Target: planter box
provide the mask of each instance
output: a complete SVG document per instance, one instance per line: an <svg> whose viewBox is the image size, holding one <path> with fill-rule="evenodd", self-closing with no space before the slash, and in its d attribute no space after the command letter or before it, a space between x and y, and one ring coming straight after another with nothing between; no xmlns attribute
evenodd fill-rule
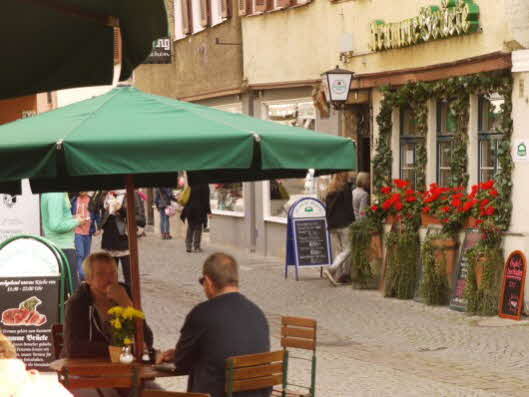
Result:
<svg viewBox="0 0 529 397"><path fill-rule="evenodd" d="M458 242L453 239L435 239L431 241L435 251L435 258L437 263L441 263L444 261L446 268L445 268L448 281L450 288L453 288L453 277L457 260L458 252Z"/></svg>
<svg viewBox="0 0 529 397"><path fill-rule="evenodd" d="M441 221L437 218L427 214L421 214L421 218L422 224L423 226L434 225L441 225Z"/></svg>

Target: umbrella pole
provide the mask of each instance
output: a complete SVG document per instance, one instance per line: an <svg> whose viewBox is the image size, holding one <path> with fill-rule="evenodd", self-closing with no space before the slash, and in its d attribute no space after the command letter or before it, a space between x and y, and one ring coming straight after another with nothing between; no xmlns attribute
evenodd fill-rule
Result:
<svg viewBox="0 0 529 397"><path fill-rule="evenodd" d="M130 257L131 277L131 287L133 304L136 309L141 310L141 301L140 284L139 271L138 248L135 202L135 194L134 179L132 175L127 175L126 178L127 219L128 235ZM137 359L141 360L143 351L144 335L143 321L137 318L136 323L135 354Z"/></svg>

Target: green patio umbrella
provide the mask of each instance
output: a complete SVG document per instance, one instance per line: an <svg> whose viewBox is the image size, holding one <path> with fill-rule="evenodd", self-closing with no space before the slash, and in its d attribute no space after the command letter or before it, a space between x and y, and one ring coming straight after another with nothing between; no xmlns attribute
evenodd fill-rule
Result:
<svg viewBox="0 0 529 397"><path fill-rule="evenodd" d="M259 180L277 178L304 177L309 169L315 169L316 175L355 169L356 149L354 142L349 139L261 120L241 114L234 114L194 104L148 94L131 87L118 87L106 94L62 108L0 126L0 192L15 193L20 192L20 180L29 178L32 192L90 190L127 187L127 208L134 208L134 187L175 186L179 171L188 171L192 182L227 182ZM135 211L127 211L130 249L133 299L137 308L141 309L139 281Z"/></svg>
<svg viewBox="0 0 529 397"><path fill-rule="evenodd" d="M114 26L120 26L122 39L122 64L120 80L128 79L134 68L143 62L151 52L153 40L168 35L167 17L164 0L1 0L0 5L0 47L2 51L2 72L0 76L0 99L20 96L66 88L111 84L113 79L114 60Z"/></svg>
<svg viewBox="0 0 529 397"><path fill-rule="evenodd" d="M148 94L129 86L116 88L106 94L32 117L18 120L0 127L0 184L0 190L18 193L20 180L29 178L33 192L110 189L124 187L124 175L135 175L135 185L144 187L166 185L174 185L178 171L188 170L191 180L206 182L226 182L260 180L276 178L305 177L308 168L316 168L316 175L355 168L355 144L348 139L262 120L240 114L234 114L199 105Z"/></svg>

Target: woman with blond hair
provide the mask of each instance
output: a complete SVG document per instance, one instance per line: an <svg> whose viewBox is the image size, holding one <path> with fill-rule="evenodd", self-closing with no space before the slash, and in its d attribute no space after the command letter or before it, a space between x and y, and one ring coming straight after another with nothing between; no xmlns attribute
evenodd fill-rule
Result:
<svg viewBox="0 0 529 397"><path fill-rule="evenodd" d="M353 208L354 212L355 220L360 220L366 216L366 212L369 206L370 175L366 172L360 172L357 176L356 182L356 186L352 193L353 199Z"/></svg>
<svg viewBox="0 0 529 397"><path fill-rule="evenodd" d="M349 172L341 172L334 175L329 185L325 200L326 202L326 213L328 230L330 231L335 243L336 252L340 252L335 257L331 266L323 271L324 276L334 285L345 282L349 279L350 271L347 260L351 252L350 247L348 228L354 220L352 191L349 182Z"/></svg>

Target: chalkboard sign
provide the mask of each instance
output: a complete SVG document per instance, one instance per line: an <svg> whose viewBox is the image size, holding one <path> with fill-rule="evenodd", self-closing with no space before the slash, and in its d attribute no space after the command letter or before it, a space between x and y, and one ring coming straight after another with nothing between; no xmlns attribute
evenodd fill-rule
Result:
<svg viewBox="0 0 529 397"><path fill-rule="evenodd" d="M526 259L524 255L521 251L514 251L509 256L505 264L502 291L499 312L500 317L520 320L523 307L524 288L526 271Z"/></svg>
<svg viewBox="0 0 529 397"><path fill-rule="evenodd" d="M449 307L454 310L461 311L466 311L467 306L467 302L463 295L467 284L468 268L469 265L467 256L468 250L476 246L481 238L481 234L478 230L472 229L466 230L463 246L461 250L459 259L455 273L455 279L452 285L454 286L452 293Z"/></svg>
<svg viewBox="0 0 529 397"><path fill-rule="evenodd" d="M325 220L319 219L313 220L294 220L295 234L294 234L297 251L297 256L299 259L298 266L319 266L329 264L328 250L327 226Z"/></svg>
<svg viewBox="0 0 529 397"><path fill-rule="evenodd" d="M287 231L287 251L285 267L285 278L288 278L288 266L295 266L296 276L297 281L299 278L299 267L321 267L332 263L332 254L330 237L327 226L325 205L320 201L316 199L308 197L297 201L291 207L288 214Z"/></svg>

